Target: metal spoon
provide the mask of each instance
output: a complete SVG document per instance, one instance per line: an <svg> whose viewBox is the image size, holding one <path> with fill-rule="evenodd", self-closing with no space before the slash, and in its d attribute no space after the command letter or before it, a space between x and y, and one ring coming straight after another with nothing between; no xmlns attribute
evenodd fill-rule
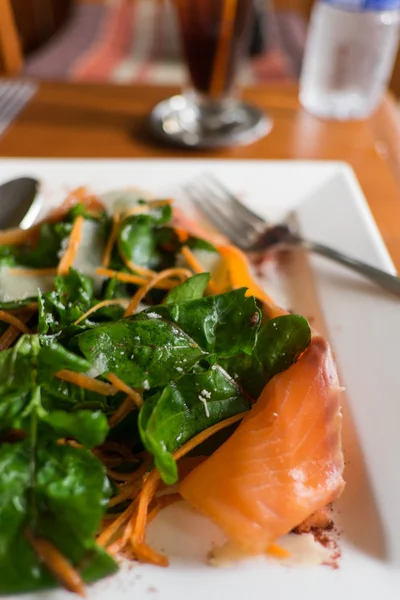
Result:
<svg viewBox="0 0 400 600"><path fill-rule="evenodd" d="M19 227L25 229L31 227L37 217L41 207L42 201L41 195L38 193L40 185L38 180L28 177L22 177L4 183L0 185L0 229Z"/></svg>

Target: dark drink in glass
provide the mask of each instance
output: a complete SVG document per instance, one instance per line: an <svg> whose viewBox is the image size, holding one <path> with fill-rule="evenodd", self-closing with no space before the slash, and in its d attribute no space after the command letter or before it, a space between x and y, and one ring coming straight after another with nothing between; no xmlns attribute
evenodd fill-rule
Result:
<svg viewBox="0 0 400 600"><path fill-rule="evenodd" d="M230 94L235 83L237 73L248 45L248 41L253 15L253 0L175 0L180 26L183 48L192 85L195 90L212 98L219 98Z"/></svg>
<svg viewBox="0 0 400 600"><path fill-rule="evenodd" d="M247 144L265 135L271 129L271 122L265 114L255 107L240 100L236 93L237 76L248 45L254 11L254 3L258 0L172 0L177 13L184 54L191 84L191 88L179 95L162 102L152 111L151 122L154 133L160 138L170 143L188 147L205 148L231 146L237 144Z"/></svg>

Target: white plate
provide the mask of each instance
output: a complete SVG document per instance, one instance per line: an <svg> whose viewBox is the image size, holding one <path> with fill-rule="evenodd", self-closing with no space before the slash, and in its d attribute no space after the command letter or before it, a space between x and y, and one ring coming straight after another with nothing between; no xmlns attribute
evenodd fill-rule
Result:
<svg viewBox="0 0 400 600"><path fill-rule="evenodd" d="M206 565L205 556L212 543L222 540L222 534L207 520L182 503L164 510L149 529L148 541L166 551L171 561L169 570L135 564L114 576L89 588L89 597L101 600L112 596L115 600L153 598L160 600L212 600L220 598L262 600L271 596L283 600L301 597L313 600L359 597L365 600L400 598L400 368L399 364L400 310L399 301L343 268L320 258L296 254L279 278L270 273L271 286L289 307L313 319L313 325L327 335L335 350L343 384L346 388L343 441L346 463L346 490L336 506L342 556L338 570L327 567L286 567L263 558L218 569ZM276 220L292 211L303 234L337 248L393 273L394 269L353 173L347 165L338 162L208 161L189 160L153 161L15 160L0 160L0 183L14 176L31 175L44 179L47 202L59 201L68 189L86 184L101 192L130 185L141 186L163 196L179 195L179 184L204 171L211 171L262 215ZM28 596L30 600L41 598L66 599L66 593L57 591Z"/></svg>

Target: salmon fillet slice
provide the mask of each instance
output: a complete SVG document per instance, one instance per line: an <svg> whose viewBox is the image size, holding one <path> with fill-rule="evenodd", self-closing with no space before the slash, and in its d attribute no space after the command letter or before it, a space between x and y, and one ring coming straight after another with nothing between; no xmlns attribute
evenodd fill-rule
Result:
<svg viewBox="0 0 400 600"><path fill-rule="evenodd" d="M232 436L211 456L186 477L180 487L181 495L196 508L213 519L225 532L229 539L251 553L263 553L274 540L292 530L312 514L337 498L344 486L342 475L344 466L341 445L341 428L340 389L335 365L329 345L321 336L315 336L298 362L269 382L254 407L244 419Z"/></svg>

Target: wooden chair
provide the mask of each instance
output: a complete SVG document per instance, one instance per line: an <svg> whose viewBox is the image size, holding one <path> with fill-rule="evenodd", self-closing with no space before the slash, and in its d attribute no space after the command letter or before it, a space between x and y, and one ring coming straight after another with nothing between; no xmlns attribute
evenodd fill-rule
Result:
<svg viewBox="0 0 400 600"><path fill-rule="evenodd" d="M8 75L18 74L22 67L24 54L42 45L65 23L75 0L0 0L0 73Z"/></svg>
<svg viewBox="0 0 400 600"><path fill-rule="evenodd" d="M13 76L19 73L22 67L23 63L22 47L17 30L12 6L10 0L0 0L0 71L7 75Z"/></svg>

